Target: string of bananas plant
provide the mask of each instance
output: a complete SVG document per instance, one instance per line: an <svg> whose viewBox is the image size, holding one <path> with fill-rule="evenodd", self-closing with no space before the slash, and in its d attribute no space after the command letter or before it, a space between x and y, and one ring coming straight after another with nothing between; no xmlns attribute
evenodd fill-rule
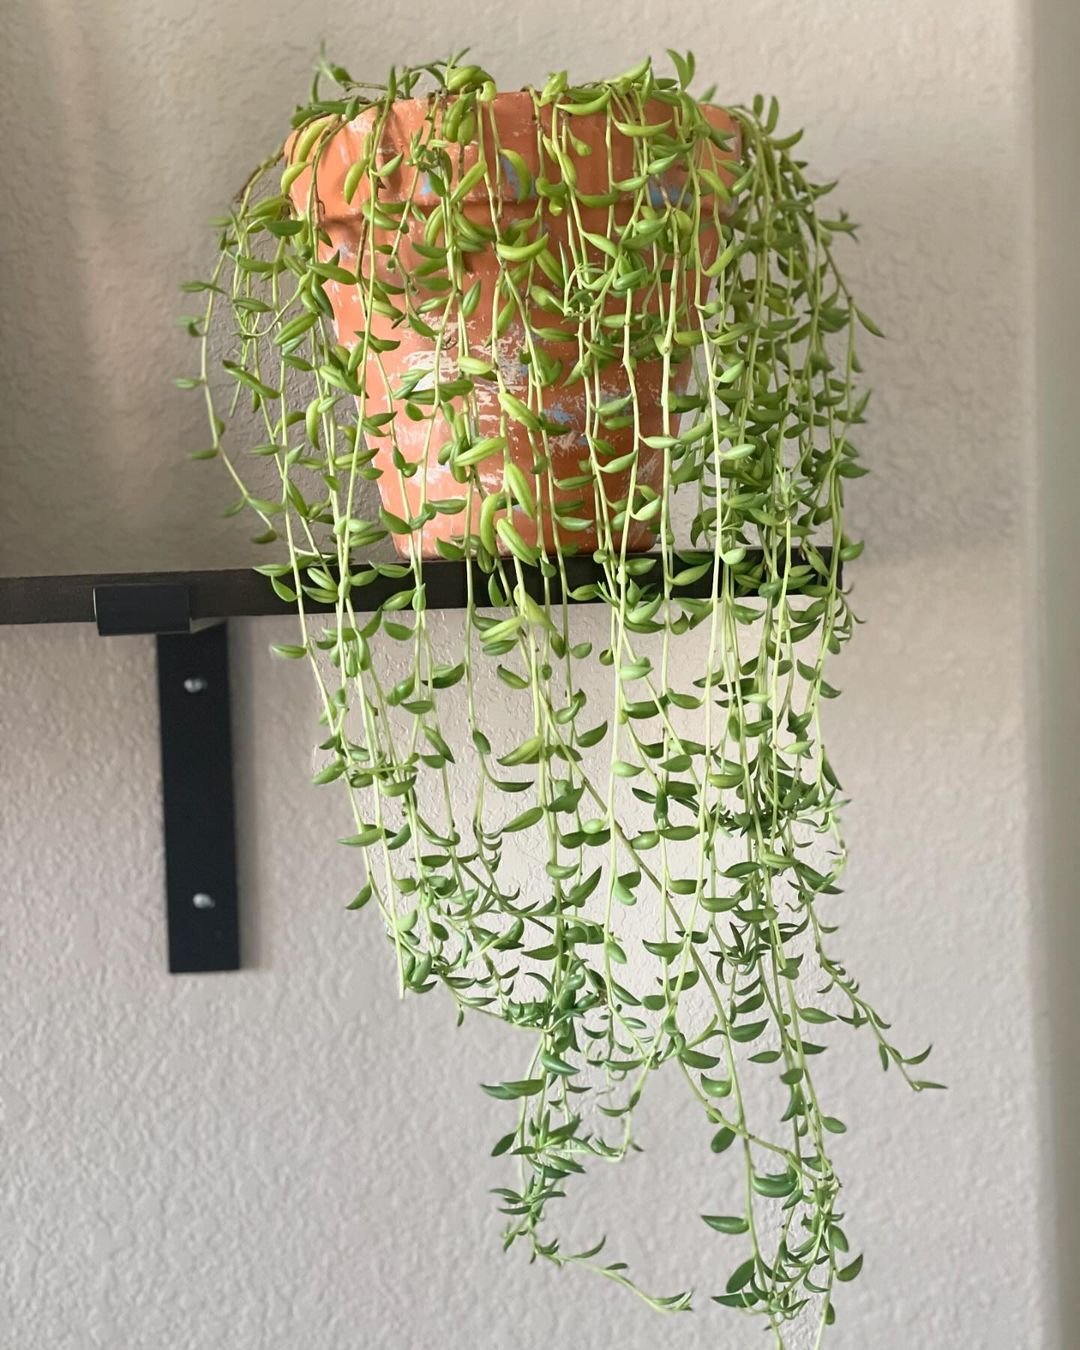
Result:
<svg viewBox="0 0 1080 1350"><path fill-rule="evenodd" d="M634 1148L633 1113L654 1073L681 1079L710 1129L712 1152L737 1156L729 1204L703 1222L734 1245L714 1300L764 1317L778 1346L791 1319L814 1317L818 1342L835 1319L835 1287L860 1273L843 1226L833 1140L846 1129L820 1099L813 1074L823 1023L862 1028L913 1089L930 1088L900 1051L837 952L823 902L839 893L841 788L821 738L826 664L854 630L841 572L863 548L844 533L844 484L862 474L853 437L865 418L856 333L877 328L856 306L834 256L854 227L796 155L801 133L778 135L776 100L722 110L690 92L694 60L672 52L673 78L644 63L617 78L575 86L563 75L508 95L462 55L363 84L324 60L285 145L258 167L224 220L211 276L185 287L205 297L205 312L185 320L202 351L193 387L206 399L212 442L195 457L220 458L277 557L259 569L299 614L299 640L277 653L311 660L325 730L317 779L347 793L365 880L350 908L378 908L403 992L445 988L459 1011L491 1014L526 1033L519 1072L485 1088L517 1115L493 1150L516 1163L517 1180L500 1190L506 1241L560 1266L587 1266L668 1312L690 1308L691 1293L648 1294L622 1262L562 1245L549 1211L593 1160L617 1161ZM427 598L434 570L460 566L469 600L459 628L440 620ZM371 612L357 598L389 580L388 599ZM372 562L374 546L391 537L400 556ZM247 486L252 455L272 488Z"/></svg>

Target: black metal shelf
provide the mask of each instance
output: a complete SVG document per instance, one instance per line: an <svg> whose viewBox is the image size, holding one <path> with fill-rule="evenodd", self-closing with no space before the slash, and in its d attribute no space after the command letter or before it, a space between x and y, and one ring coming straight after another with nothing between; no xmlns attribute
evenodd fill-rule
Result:
<svg viewBox="0 0 1080 1350"><path fill-rule="evenodd" d="M295 614L295 607L277 596L266 577L246 567L219 570L0 577L0 625L96 623L103 635L189 631L190 627L232 618ZM467 607L469 595L467 564L437 560L424 562L424 579L428 609L459 609ZM352 588L350 598L354 610L369 613L414 583L411 576L376 575L370 583ZM574 589L605 580L604 568L589 555L564 559L568 585ZM712 577L709 572L677 590L680 597L707 598L712 594ZM536 598L541 595L543 580L537 568L524 568L526 587ZM487 597L487 576L473 563L473 593ZM330 612L334 607L305 599L308 612ZM562 599L559 578L551 578L552 593L557 601ZM822 555L827 561L830 550L822 549ZM750 555L747 562L761 561Z"/></svg>
<svg viewBox="0 0 1080 1350"><path fill-rule="evenodd" d="M266 577L250 569L236 568L211 571L144 573L116 573L0 578L0 624L29 624L97 622L104 635L181 631L191 625L231 618L295 614L295 606L279 598ZM434 560L423 564L428 607L432 609L458 609L467 607L469 593L465 563ZM370 583L352 588L350 601L356 611L370 612L413 584L411 576L376 575ZM566 559L567 576L572 588L602 579L603 571L590 557ZM539 595L542 580L537 569L525 569L527 588ZM486 596L486 576L474 565L473 580L477 595ZM305 609L310 612L329 612L334 608L305 598ZM688 588L682 593L706 595L710 590L707 585Z"/></svg>
<svg viewBox="0 0 1080 1350"><path fill-rule="evenodd" d="M44 624L96 622L103 635L186 631L189 626L232 618L295 614L295 606L278 597L267 578L251 569L235 568L212 571L144 573L117 573L0 578L0 624ZM467 607L469 594L466 564L433 559L423 564L428 609L461 609ZM414 584L411 573L401 577L379 574L370 583L352 588L350 598L355 611L370 612ZM603 579L603 569L589 557L565 559L568 582L573 589ZM709 576L679 591L682 595L704 597L712 592ZM527 590L539 597L542 579L537 569L525 568ZM487 576L473 565L475 594L487 596ZM329 612L334 608L305 598L305 609L310 612ZM556 599L562 598L557 577L552 581Z"/></svg>

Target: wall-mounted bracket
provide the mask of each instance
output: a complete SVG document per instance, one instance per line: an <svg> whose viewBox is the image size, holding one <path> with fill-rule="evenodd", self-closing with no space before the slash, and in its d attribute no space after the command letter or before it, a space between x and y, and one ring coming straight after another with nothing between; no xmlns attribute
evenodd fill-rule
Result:
<svg viewBox="0 0 1080 1350"><path fill-rule="evenodd" d="M93 588L93 608L98 630L102 636L149 634L156 635L169 972L180 973L239 969L239 924L228 669L228 636L225 622L192 623L190 588L181 581L104 583Z"/></svg>
<svg viewBox="0 0 1080 1350"><path fill-rule="evenodd" d="M164 829L169 972L175 973L235 970L240 966L233 771L231 740L227 625L223 622L188 633L166 633L156 637Z"/></svg>

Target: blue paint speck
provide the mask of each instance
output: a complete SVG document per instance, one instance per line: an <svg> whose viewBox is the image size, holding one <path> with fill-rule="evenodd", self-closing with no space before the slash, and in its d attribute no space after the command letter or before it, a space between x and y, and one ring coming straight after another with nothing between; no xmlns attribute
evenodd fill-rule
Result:
<svg viewBox="0 0 1080 1350"><path fill-rule="evenodd" d="M567 426L571 426L574 421L574 416L572 412L556 404L544 407L544 416L560 425Z"/></svg>
<svg viewBox="0 0 1080 1350"><path fill-rule="evenodd" d="M512 192L514 201L519 202L525 200L525 194L520 176L506 155L501 152L499 156L500 164L500 170L505 180L508 184Z"/></svg>

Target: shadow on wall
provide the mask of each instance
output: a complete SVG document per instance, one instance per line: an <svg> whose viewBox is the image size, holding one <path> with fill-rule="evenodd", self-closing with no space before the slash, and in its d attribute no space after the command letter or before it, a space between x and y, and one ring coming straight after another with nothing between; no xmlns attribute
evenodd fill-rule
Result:
<svg viewBox="0 0 1080 1350"><path fill-rule="evenodd" d="M10 67L0 139L6 202L0 252L4 318L0 339L5 416L0 424L0 448L7 488L0 502L3 546L0 567L5 573L50 571L48 554L40 542L79 522L58 520L52 503L78 497L96 507L111 501L119 514L123 485L92 450L103 430L117 425L111 350L113 336L92 298L103 280L113 292L137 292L138 256L115 237L105 160L108 137L95 134L89 155L85 128L108 128L108 107L101 95L100 55L93 40L74 43L61 33L48 6L21 6L18 39L22 59ZM95 417L75 417L66 394L87 385L93 391ZM43 211L50 200L58 209Z"/></svg>
<svg viewBox="0 0 1080 1350"><path fill-rule="evenodd" d="M0 153L5 159L9 222L5 229L4 330L0 342L6 376L3 458L10 478L2 510L3 536L16 555L0 564L7 573L154 565L154 543L176 525L177 505L168 489L173 466L187 467L181 452L162 454L162 444L196 443L193 434L168 430L198 411L171 398L172 315L179 310L176 274L162 265L159 215L170 165L163 146L154 145L154 127L161 122L151 103L144 123L125 114L116 90L140 84L138 46L101 23L94 12L47 4L17 7L15 40L21 59L11 65ZM42 211L53 200L60 209Z"/></svg>
<svg viewBox="0 0 1080 1350"><path fill-rule="evenodd" d="M188 372L193 348L176 319L191 306L177 288L213 246L213 232L202 225L227 199L244 172L231 166L251 158L239 131L214 141L204 133L218 113L184 83L193 59L184 49L184 16L165 6L157 14L140 5L102 11L49 0L14 7L5 14L7 48L19 56L7 65L0 129L6 200L0 210L4 326L0 336L0 385L5 411L0 436L6 490L0 499L0 572L19 573L232 565L251 559L247 533L219 515L232 497L219 466L191 464L186 453L206 442L205 414L199 400L174 389L171 377Z"/></svg>

